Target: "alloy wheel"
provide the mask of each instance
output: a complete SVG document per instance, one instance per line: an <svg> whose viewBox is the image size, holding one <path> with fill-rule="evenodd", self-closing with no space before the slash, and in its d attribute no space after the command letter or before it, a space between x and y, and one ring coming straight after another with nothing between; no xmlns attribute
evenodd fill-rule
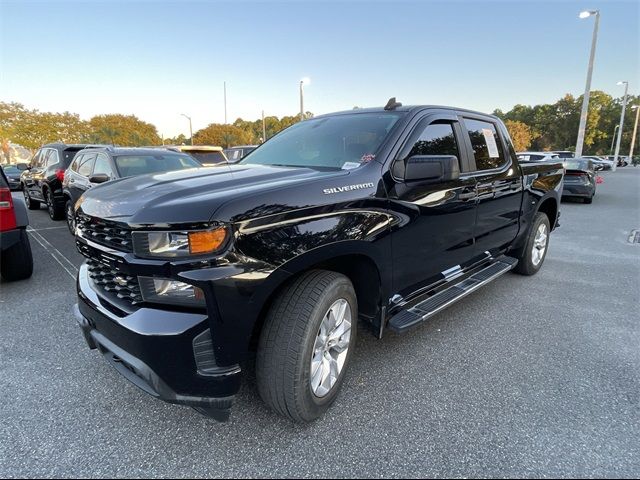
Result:
<svg viewBox="0 0 640 480"><path fill-rule="evenodd" d="M546 225L544 223L539 225L534 240L532 251L532 261L533 265L537 267L543 259L546 251L547 246L548 234Z"/></svg>
<svg viewBox="0 0 640 480"><path fill-rule="evenodd" d="M315 396L321 398L326 396L331 390L338 380L345 364L350 344L352 320L351 308L346 299L339 299L332 304L324 316L314 344L310 368L310 378L311 390Z"/></svg>
<svg viewBox="0 0 640 480"><path fill-rule="evenodd" d="M68 202L66 211L67 223L69 229L73 236L76 232L76 222L71 202Z"/></svg>

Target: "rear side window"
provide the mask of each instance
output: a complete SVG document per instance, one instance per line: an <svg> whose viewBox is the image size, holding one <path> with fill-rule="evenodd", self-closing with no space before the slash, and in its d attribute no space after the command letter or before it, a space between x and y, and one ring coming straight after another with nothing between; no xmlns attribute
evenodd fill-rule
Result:
<svg viewBox="0 0 640 480"><path fill-rule="evenodd" d="M89 155L84 155L82 160L79 164L77 172L78 174L86 177L90 177L93 167L95 161L96 155L91 155L87 154Z"/></svg>
<svg viewBox="0 0 640 480"><path fill-rule="evenodd" d="M500 138L497 132L495 125L489 122L465 118L464 122L469 135L470 140L474 155L476 166L476 170L489 170L499 168L505 164L505 157Z"/></svg>
<svg viewBox="0 0 640 480"><path fill-rule="evenodd" d="M51 149L50 148L46 161L46 166L49 167L55 165L59 163L59 158L57 150Z"/></svg>

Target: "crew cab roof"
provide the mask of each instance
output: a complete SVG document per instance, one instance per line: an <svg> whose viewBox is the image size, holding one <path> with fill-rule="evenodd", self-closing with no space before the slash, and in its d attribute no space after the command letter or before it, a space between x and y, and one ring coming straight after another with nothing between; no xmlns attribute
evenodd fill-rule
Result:
<svg viewBox="0 0 640 480"><path fill-rule="evenodd" d="M452 106L432 105L403 105L387 111L384 107L359 108L320 115L313 117L313 119L328 117L338 115L356 114L365 113L392 113L396 112L413 113L429 109L436 110L447 110L455 112L462 112L476 115L480 115L484 117L490 117L499 120L499 118L494 115L462 108Z"/></svg>

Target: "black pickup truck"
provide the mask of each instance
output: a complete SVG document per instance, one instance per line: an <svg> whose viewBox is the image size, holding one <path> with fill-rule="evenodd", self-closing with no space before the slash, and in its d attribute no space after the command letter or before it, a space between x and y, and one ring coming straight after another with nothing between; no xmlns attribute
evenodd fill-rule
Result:
<svg viewBox="0 0 640 480"><path fill-rule="evenodd" d="M352 354L359 322L380 339L387 330L403 333L511 269L528 276L538 272L544 260L551 230L557 227L563 176L561 163L519 165L505 125L496 117L454 108L426 106L404 107L393 99L384 108L356 110L316 117L287 128L236 164L116 180L88 191L76 205L78 250L87 258L78 275L78 303L74 311L90 348L97 349L125 377L150 394L168 402L186 405L219 420L227 420L250 352L255 352L256 379L261 397L273 410L298 422L311 422L327 410L340 389Z"/></svg>

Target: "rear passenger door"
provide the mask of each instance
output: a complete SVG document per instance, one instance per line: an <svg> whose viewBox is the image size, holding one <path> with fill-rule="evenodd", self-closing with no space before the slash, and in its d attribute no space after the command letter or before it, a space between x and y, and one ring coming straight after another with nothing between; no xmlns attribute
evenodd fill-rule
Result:
<svg viewBox="0 0 640 480"><path fill-rule="evenodd" d="M475 229L476 255L482 255L486 252L496 254L508 246L518 234L523 185L520 170L515 161L515 153L500 125L491 118L461 113L461 119L465 141L471 154L471 172L465 177L474 179L476 183L477 203Z"/></svg>

